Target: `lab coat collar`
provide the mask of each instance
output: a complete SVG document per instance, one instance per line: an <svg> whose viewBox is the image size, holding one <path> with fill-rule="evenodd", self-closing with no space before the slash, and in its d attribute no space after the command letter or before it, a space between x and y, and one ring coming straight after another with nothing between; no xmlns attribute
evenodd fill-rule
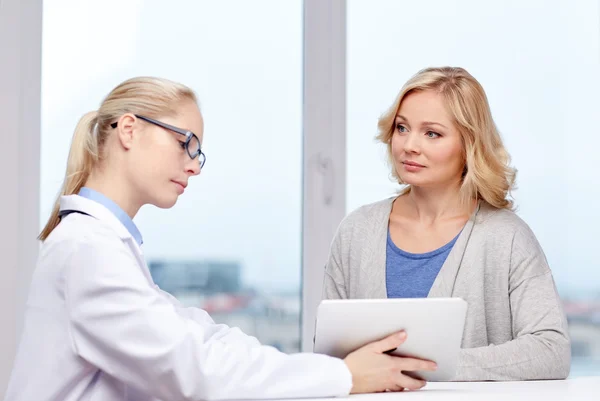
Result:
<svg viewBox="0 0 600 401"><path fill-rule="evenodd" d="M60 197L60 210L61 212L70 210L87 214L109 225L117 234L122 240L132 240L136 242L132 235L122 222L107 208L103 205L97 202L78 195L69 195Z"/></svg>
<svg viewBox="0 0 600 401"><path fill-rule="evenodd" d="M140 247L143 242L142 235L131 217L114 201L103 194L88 187L83 186L77 194L83 197L97 202L101 204L111 211L121 222L125 226L136 241Z"/></svg>

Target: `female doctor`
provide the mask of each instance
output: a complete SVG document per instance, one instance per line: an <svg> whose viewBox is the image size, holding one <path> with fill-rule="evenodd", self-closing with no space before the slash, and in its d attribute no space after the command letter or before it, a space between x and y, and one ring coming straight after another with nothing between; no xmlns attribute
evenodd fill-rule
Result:
<svg viewBox="0 0 600 401"><path fill-rule="evenodd" d="M77 125L72 141L62 193L40 237L43 242L28 299L23 332L5 401L70 401L80 400L103 401L197 400L343 396L352 393L421 388L425 384L401 372L436 368L431 362L389 356L383 352L401 345L406 333L397 333L359 349L342 360L318 354L284 354L233 328L216 324L204 310L184 307L154 284L143 255L141 235L132 220L142 205L151 204L161 208L170 208L184 192L190 178L199 174L206 158L201 149L204 123L194 94L188 87L163 79L143 77L129 80L116 87L103 101L98 111L86 114Z"/></svg>

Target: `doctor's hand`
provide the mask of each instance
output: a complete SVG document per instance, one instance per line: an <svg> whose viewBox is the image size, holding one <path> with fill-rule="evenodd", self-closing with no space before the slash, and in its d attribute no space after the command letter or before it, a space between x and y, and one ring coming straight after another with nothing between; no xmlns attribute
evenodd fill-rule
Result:
<svg viewBox="0 0 600 401"><path fill-rule="evenodd" d="M381 340L366 345L348 355L344 360L352 374L353 385L351 394L387 391L401 391L405 389L416 390L426 385L425 381L413 378L403 373L403 371L433 371L438 367L434 362L411 358L407 358L389 355L384 352L398 348L406 339L406 332L399 332L391 335Z"/></svg>

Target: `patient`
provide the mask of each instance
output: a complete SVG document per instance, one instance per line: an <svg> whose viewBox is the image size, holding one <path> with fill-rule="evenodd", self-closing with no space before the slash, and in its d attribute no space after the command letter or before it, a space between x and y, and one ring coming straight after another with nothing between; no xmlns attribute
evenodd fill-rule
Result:
<svg viewBox="0 0 600 401"><path fill-rule="evenodd" d="M509 157L493 120L485 93L478 81L462 68L443 67L423 69L406 83L395 101L380 119L378 139L386 145L394 179L404 187L398 195L357 209L343 220L333 241L325 275L324 298L368 298L460 297L469 303L456 381L565 379L570 371L570 346L565 315L545 256L531 228L512 211L513 205L508 196L515 180L515 170L509 167Z"/></svg>

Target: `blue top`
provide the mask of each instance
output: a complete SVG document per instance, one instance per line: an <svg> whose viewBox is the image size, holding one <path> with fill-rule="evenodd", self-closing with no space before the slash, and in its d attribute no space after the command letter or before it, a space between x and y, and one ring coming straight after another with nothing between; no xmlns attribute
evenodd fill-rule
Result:
<svg viewBox="0 0 600 401"><path fill-rule="evenodd" d="M141 233L140 232L135 224L128 214L123 210L113 201L104 195L92 189L86 187L82 187L79 192L79 196L89 199L101 204L112 212L127 229L139 245L141 246L143 242Z"/></svg>
<svg viewBox="0 0 600 401"><path fill-rule="evenodd" d="M386 280L387 294L388 298L423 298L427 297L434 281L458 237L458 234L452 241L438 249L426 253L416 254L404 251L396 246L391 239L389 228L388 229L386 255Z"/></svg>

